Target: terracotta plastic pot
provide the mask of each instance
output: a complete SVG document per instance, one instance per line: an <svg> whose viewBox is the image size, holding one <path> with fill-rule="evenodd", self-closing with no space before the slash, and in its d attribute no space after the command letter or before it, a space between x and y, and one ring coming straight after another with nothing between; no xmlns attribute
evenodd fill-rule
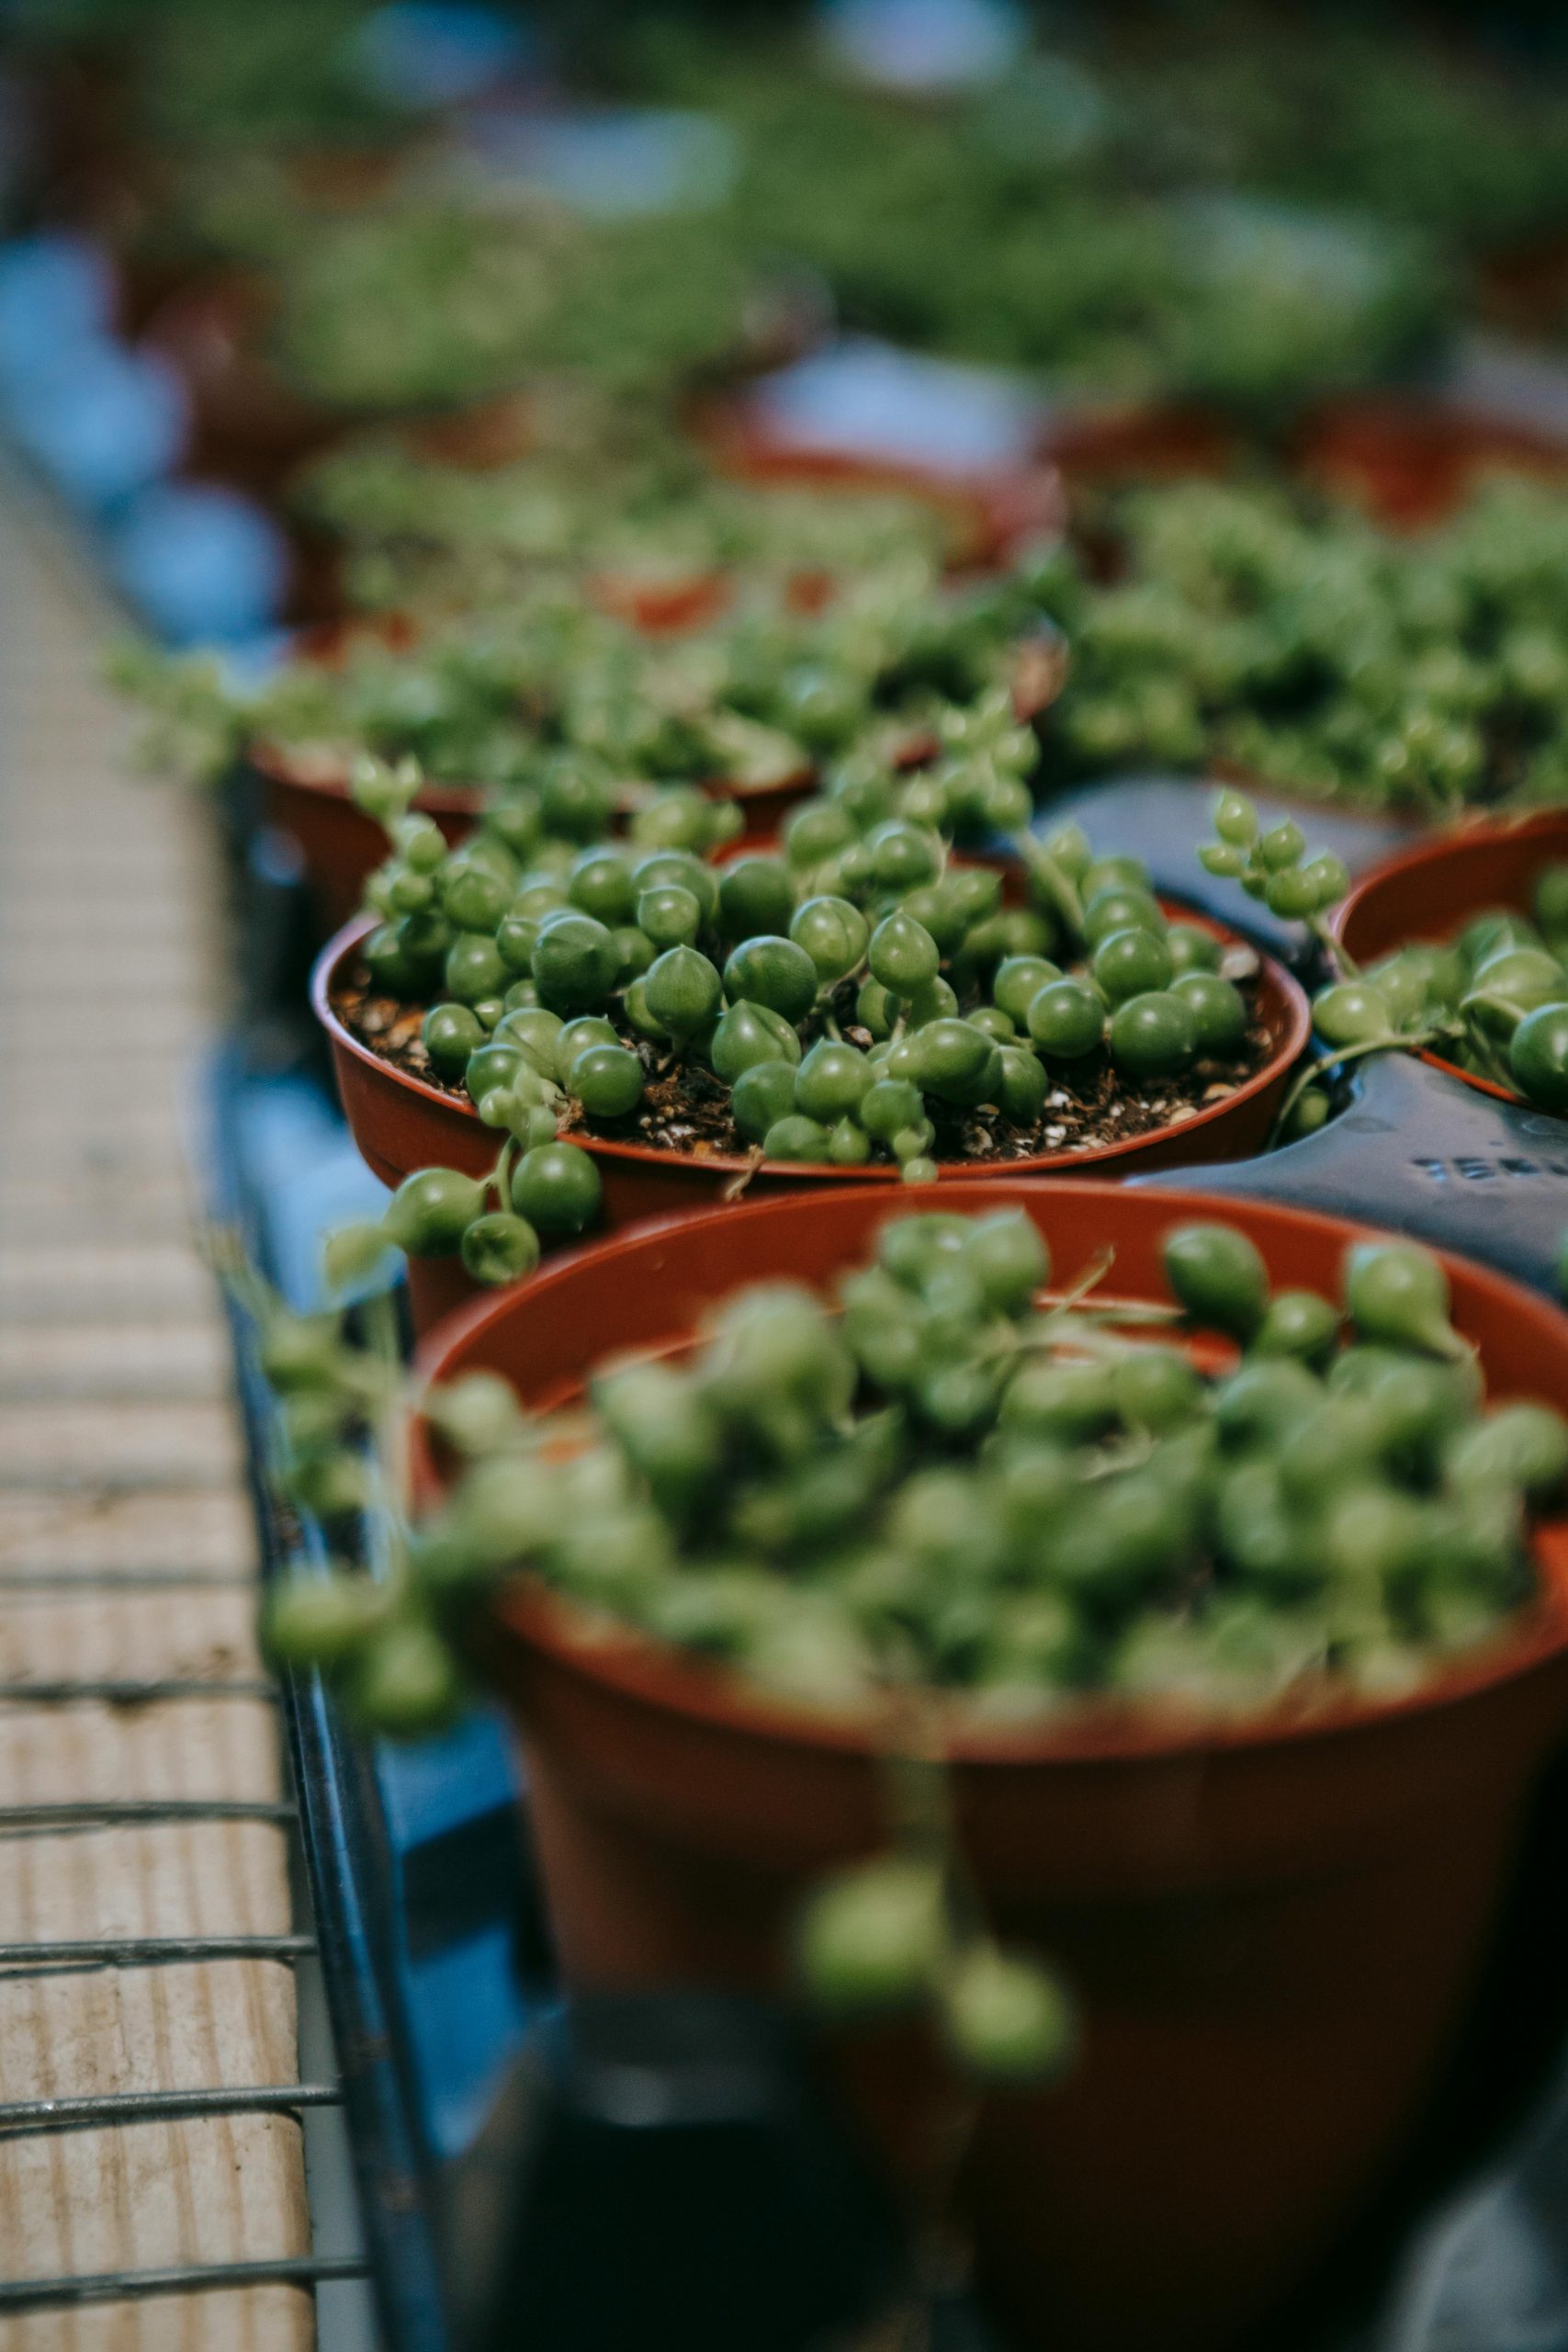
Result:
<svg viewBox="0 0 1568 2352"><path fill-rule="evenodd" d="M1495 908L1529 912L1535 877L1542 863L1568 860L1568 810L1552 810L1513 820L1473 820L1429 839L1379 864L1358 883L1337 911L1332 929L1359 965L1370 965L1411 942L1445 942L1477 914ZM1432 1053L1420 1057L1483 1092L1510 1103L1521 1099L1512 1091Z"/></svg>
<svg viewBox="0 0 1568 2352"><path fill-rule="evenodd" d="M401 437L414 455L463 471L484 472L504 467L527 455L536 443L537 428L532 403L525 393L513 392L452 411L414 418L401 428Z"/></svg>
<svg viewBox="0 0 1568 2352"><path fill-rule="evenodd" d="M263 781L269 820L295 838L323 936L345 922L361 907L365 881L388 853L383 830L352 802L347 762L257 739L247 747L246 759ZM663 587L605 580L600 600L652 637L691 627L709 616L723 600L723 585L707 577ZM356 641L373 637L398 652L416 643L419 627L405 614L320 621L301 633L297 650L304 657L327 667L340 667ZM788 810L813 788L817 770L806 762L767 786L750 786L722 777L704 779L701 787L713 797L736 801L744 811L748 837L773 834ZM479 788L456 784L426 784L414 797L413 808L434 818L450 842L460 840L476 823L483 801ZM1021 719L1034 716L1045 681L1054 693L1057 669L1041 652L1022 671L1018 699Z"/></svg>
<svg viewBox="0 0 1568 2352"><path fill-rule="evenodd" d="M647 636L678 635L716 621L730 602L732 582L722 571L706 570L668 579L648 580L628 573L601 572L591 576L588 591L601 609L627 621Z"/></svg>
<svg viewBox="0 0 1568 2352"><path fill-rule="evenodd" d="M288 627L308 628L339 621L347 601L344 544L337 536L299 513L287 512L274 517L288 546L288 567L283 616Z"/></svg>
<svg viewBox="0 0 1568 2352"><path fill-rule="evenodd" d="M1557 339L1568 312L1568 232L1562 230L1497 251L1482 261L1478 273L1483 303L1489 319L1512 332L1532 338Z"/></svg>
<svg viewBox="0 0 1568 2352"><path fill-rule="evenodd" d="M346 767L332 757L317 759L263 741L251 744L246 758L263 781L268 820L291 836L301 854L307 888L321 933L330 933L353 917L361 907L366 879L388 854L387 836L378 822L357 807L352 797ZM449 843L460 841L472 828L479 813L479 795L464 787L427 785L419 791L413 807L436 820Z"/></svg>
<svg viewBox="0 0 1568 2352"><path fill-rule="evenodd" d="M341 142L293 150L287 159L287 175L299 202L328 215L361 212L394 196L400 180L435 156L435 142L405 129L403 135L389 141Z"/></svg>
<svg viewBox="0 0 1568 2352"><path fill-rule="evenodd" d="M263 280L235 271L194 284L171 297L149 321L142 339L174 368L186 388L193 421L190 469L267 495L276 492L288 474L345 429L353 418L296 391L268 358L265 340L275 298Z"/></svg>
<svg viewBox="0 0 1568 2352"><path fill-rule="evenodd" d="M1051 421L1044 435L1044 449L1070 481L1092 483L1219 475L1234 468L1246 445L1237 427L1224 417L1202 406L1170 403L1072 412Z"/></svg>
<svg viewBox="0 0 1568 2352"><path fill-rule="evenodd" d="M334 987L375 924L364 917L344 927L322 951L312 975L312 1005L328 1038L344 1111L360 1152L372 1170L390 1187L425 1165L447 1165L479 1177L493 1165L499 1143L469 1104L400 1070L354 1036L333 1011ZM1310 1033L1310 1012L1300 986L1267 957L1261 965L1261 1008L1275 1046L1267 1065L1226 1099L1170 1127L1089 1152L1058 1152L983 1167L953 1162L942 1169L943 1181L967 1179L990 1183L1060 1170L1106 1166L1119 1175L1249 1155L1263 1147L1294 1063ZM648 1218L715 1206L750 1165L744 1157L716 1154L703 1158L583 1134L572 1137L593 1156L603 1181L604 1225L610 1231ZM750 1177L749 1194L886 1185L886 1168L764 1164ZM419 1329L473 1294L457 1261L410 1262L411 1302Z"/></svg>
<svg viewBox="0 0 1568 2352"><path fill-rule="evenodd" d="M367 878L387 854L382 829L354 805L345 764L259 740L248 748L249 763L264 779L269 820L293 836L302 854L307 881L323 934L336 929L359 909ZM711 581L695 581L659 589L606 582L604 601L651 636L692 626L714 610ZM817 770L806 763L765 786L742 785L728 778L706 779L701 787L716 798L734 800L744 813L748 846L773 839L787 812L815 787ZM1018 646L1013 676L1013 705L1021 725L1033 722L1055 698L1068 667L1065 639L1043 630ZM415 797L415 808L434 818L450 842L460 840L477 821L482 796L467 786L428 785ZM311 630L306 648L321 660L336 660L358 624L337 623ZM911 737L899 763L913 766L936 754L936 739ZM412 631L399 637L400 621L391 616L384 627L393 642L412 642Z"/></svg>
<svg viewBox="0 0 1568 2352"><path fill-rule="evenodd" d="M1502 468L1551 480L1568 472L1568 439L1545 428L1402 392L1370 392L1344 397L1317 406L1292 438L1292 466L1333 493L1357 501L1379 521L1395 527L1424 527L1442 521L1461 505L1485 474ZM1051 427L1044 446L1070 481L1093 482L1224 474L1246 454L1247 436L1224 417L1201 407L1158 406L1070 416Z"/></svg>
<svg viewBox="0 0 1568 2352"><path fill-rule="evenodd" d="M198 273L198 266L175 251L162 250L151 241L137 238L134 233L115 247L114 259L116 289L115 322L119 335L130 342L139 340L144 329L164 307L181 295Z"/></svg>
<svg viewBox="0 0 1568 2352"><path fill-rule="evenodd" d="M131 63L121 44L99 42L87 53L58 42L23 61L7 61L8 78L18 78L24 131L20 153L27 175L23 192L40 195L51 210L85 176L96 175L136 150L130 121Z"/></svg>
<svg viewBox="0 0 1568 2352"><path fill-rule="evenodd" d="M742 400L726 399L705 404L693 418L697 438L718 469L744 481L820 489L902 492L930 503L949 517L957 531L956 564L984 569L1004 566L1030 540L1061 536L1067 525L1066 503L1060 475L1049 458L1018 468L952 471L780 441Z"/></svg>
<svg viewBox="0 0 1568 2352"><path fill-rule="evenodd" d="M268 821L291 836L300 853L307 887L321 935L332 933L361 910L365 881L389 853L383 828L353 802L348 765L332 753L295 750L257 738L247 748L245 759L261 780ZM301 632L295 648L299 656L329 671L342 668L357 643L374 640L395 653L413 645L419 632L405 615L392 614L321 621ZM413 805L437 820L448 842L457 842L473 827L479 796L468 787L430 784L422 788Z"/></svg>
<svg viewBox="0 0 1568 2352"><path fill-rule="evenodd" d="M1335 494L1349 497L1383 523L1397 527L1430 526L1455 513L1486 474L1501 469L1552 480L1568 473L1568 438L1481 413L1393 394L1369 394L1327 404L1312 418L1298 437L1294 455L1298 468Z"/></svg>
<svg viewBox="0 0 1568 2352"><path fill-rule="evenodd" d="M388 854L386 833L353 801L346 765L332 757L318 757L259 740L249 746L246 759L263 780L268 820L291 835L300 850L308 887L322 936L348 922L361 909L365 882ZM706 787L715 797L737 798L747 819L746 845L772 840L784 813L810 790L815 771L807 769L761 789L744 789L716 781ZM414 797L413 808L434 819L449 843L462 840L479 820L482 794L464 786L426 784Z"/></svg>
<svg viewBox="0 0 1568 2352"><path fill-rule="evenodd" d="M1045 1730L956 1736L950 1750L961 1844L998 1930L1053 1956L1075 1987L1086 2022L1080 2064L1060 2088L987 2102L961 2192L976 2238L981 2289L1018 2345L1060 2352L1221 2352L1280 2308L1412 2148L1491 1943L1532 1788L1568 1724L1568 1523L1540 1532L1543 1593L1506 1635L1406 1699L1267 1713L1215 1728L1181 1714L1089 1702ZM475 1629L476 1656L513 1708L526 1760L529 1809L566 1976L573 1985L780 1987L788 1921L808 1881L885 1839L870 1736L853 1721L789 1707L648 1639L615 1633L519 1580ZM909 1204L898 1188L841 1189L645 1227L548 1264L527 1289L494 1299L442 1329L420 1360L431 1378L495 1369L539 1410L570 1402L604 1356L682 1347L712 1305L743 1283L785 1277L820 1285L869 1255L878 1225ZM1067 1285L1110 1243L1119 1295L1160 1296L1158 1242L1175 1221L1221 1214L1254 1238L1278 1283L1334 1289L1354 1226L1289 1208L1069 1180L953 1188L953 1204L1023 1206L1050 1238L1055 1283ZM1494 1395L1568 1396L1568 1317L1495 1275L1450 1261L1457 1324L1477 1344ZM904 2178L952 2094L931 2052L910 2042L839 2046L840 2083L894 2176Z"/></svg>

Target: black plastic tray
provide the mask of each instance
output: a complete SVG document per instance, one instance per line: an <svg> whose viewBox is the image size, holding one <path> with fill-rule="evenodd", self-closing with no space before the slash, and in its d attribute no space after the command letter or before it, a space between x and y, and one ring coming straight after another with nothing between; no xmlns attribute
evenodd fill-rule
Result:
<svg viewBox="0 0 1568 2352"><path fill-rule="evenodd" d="M1211 781L1157 774L1123 775L1053 794L1035 819L1035 830L1045 832L1070 818L1079 823L1098 851L1131 853L1144 861L1159 893L1185 901L1249 938L1294 967L1309 960L1309 940L1302 925L1281 920L1247 894L1237 882L1210 876L1198 860L1197 845L1210 836L1209 815L1218 788ZM1410 840L1410 828L1394 820L1333 807L1282 802L1279 813L1294 815L1308 833L1311 848L1339 854L1353 876ZM1258 794L1260 808L1272 807L1274 796Z"/></svg>

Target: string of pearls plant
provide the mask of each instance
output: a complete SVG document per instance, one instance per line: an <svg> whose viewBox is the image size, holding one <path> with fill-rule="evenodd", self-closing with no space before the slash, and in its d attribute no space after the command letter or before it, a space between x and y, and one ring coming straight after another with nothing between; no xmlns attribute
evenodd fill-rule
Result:
<svg viewBox="0 0 1568 2352"><path fill-rule="evenodd" d="M1055 559L1026 559L1000 577L951 582L933 554L908 548L875 563L818 576L803 600L795 578L742 563L695 587L695 616L684 627L649 630L604 579L574 570L509 594L500 605L450 613L415 610L393 628L373 623L347 629L325 659L304 650L257 684L209 656L129 646L116 662L117 681L149 714L141 749L145 763L211 780L256 743L310 768L345 769L358 754L417 761L428 780L487 794L528 778L545 754L569 750L625 781L722 778L743 789L799 776L879 729L890 752L926 731L931 708L1010 680L1020 664L1054 673L1062 648L1040 601Z"/></svg>
<svg viewBox="0 0 1568 2352"><path fill-rule="evenodd" d="M1348 885L1343 863L1329 854L1304 858L1304 836L1292 819L1265 829L1253 804L1237 792L1218 795L1212 816L1216 838L1198 853L1210 873L1237 879L1278 914L1307 922L1334 977L1314 996L1314 1025L1325 1049L1300 1073L1280 1114L1280 1133L1293 1138L1314 1130L1328 1117L1331 1102L1320 1080L1370 1057L1389 1051L1432 1052L1548 1111L1568 1114L1568 864L1543 859L1533 888L1533 916L1495 908L1477 914L1446 943L1411 942L1363 971L1328 927L1325 915Z"/></svg>
<svg viewBox="0 0 1568 2352"><path fill-rule="evenodd" d="M1137 859L1097 857L1079 829L1066 825L1041 842L1028 831L1036 741L999 689L935 714L933 762L903 777L871 746L840 762L823 794L791 813L779 851L744 854L720 868L704 860L719 823L698 795L668 797L639 815L629 843L604 840L580 849L541 831L547 802L518 787L473 840L448 852L431 820L403 812L412 774L366 769L355 792L390 823L395 852L371 880L370 900L384 919L364 948L370 986L425 1012L420 1035L424 1062L504 1138L488 1180L426 1169L408 1177L389 1207L385 1231L413 1255L460 1254L476 1279L508 1282L536 1262L539 1236L581 1230L598 1208L599 1177L572 1136L660 1141L644 1104L676 1089L682 1114L705 1113L720 1146L762 1161L856 1167L886 1159L912 1184L934 1181L940 1160L1030 1148L1057 1078L1109 1065L1122 1086L1168 1082L1201 1060L1232 1065L1247 1046L1251 1014L1211 932L1167 919ZM953 841L1002 837L1017 853L1025 904L1005 906L1001 867L960 860Z"/></svg>
<svg viewBox="0 0 1568 2352"><path fill-rule="evenodd" d="M335 1317L293 1317L252 1285L265 1368L280 1395L289 1495L339 1529L373 1511L379 1573L303 1574L273 1595L265 1623L275 1657L322 1671L366 1728L411 1735L447 1723L462 1702L464 1653L482 1654L484 1606L501 1580L527 1577L607 1633L681 1648L759 1691L863 1722L886 1758L893 1849L820 1891L802 1918L797 1960L814 1996L844 2010L933 2003L954 2052L984 2076L1026 2079L1059 2067L1071 2047L1070 2004L1038 1963L992 1943L953 1846L941 1760L964 1726L1066 1724L1082 1706L1166 1710L1186 1720L1402 1693L1506 1627L1533 1593L1528 1518L1568 1476L1568 1424L1545 1404L1485 1407L1473 1353L1450 1326L1446 1276L1422 1249L1367 1242L1348 1252L1339 1303L1305 1289L1274 1292L1252 1242L1225 1224L1175 1226L1163 1243L1168 1300L1117 1301L1104 1293L1112 1252L1054 1291L1047 1243L1029 1217L1007 1212L897 1217L826 1300L795 1283L760 1283L728 1299L689 1354L601 1366L579 1410L530 1417L499 1376L474 1373L413 1401L457 1465L444 1494L411 1515L403 1458L408 1408L386 1298L369 1303L370 1348L350 1348ZM367 1253L354 1243L334 1252L333 1275L364 1279Z"/></svg>
<svg viewBox="0 0 1568 2352"><path fill-rule="evenodd" d="M1568 797L1568 662L1559 622L1568 593L1568 501L1561 488L1505 479L1484 486L1441 527L1398 535L1380 529L1348 503L1328 504L1282 487L1184 483L1120 497L1059 556L1045 604L1072 641L1073 671L1053 721L1047 754L1055 776L1134 771L1144 764L1211 772L1226 766L1298 795L1442 817L1467 806L1549 804Z"/></svg>

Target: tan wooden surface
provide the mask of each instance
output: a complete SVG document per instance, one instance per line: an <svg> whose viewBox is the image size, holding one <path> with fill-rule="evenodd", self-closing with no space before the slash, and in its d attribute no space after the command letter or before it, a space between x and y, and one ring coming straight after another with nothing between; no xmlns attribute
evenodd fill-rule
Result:
<svg viewBox="0 0 1568 2352"><path fill-rule="evenodd" d="M217 1299L190 1233L181 1128L192 1058L218 1011L217 879L202 816L180 791L123 775L124 720L96 682L106 614L27 493L0 479L0 1805L170 1796L275 1801L282 1792L276 1712L254 1689L253 1553ZM299 2124L280 2115L0 2138L0 2277L15 2278L299 2255L310 2247ZM294 1983L282 1963L233 1962L0 1974L0 2102L104 2092L289 2083L298 2078ZM284 1832L269 1822L192 1822L0 1838L0 1941L286 1932L291 1925ZM0 2316L0 2352L306 2352L312 2332L310 2298L292 2286ZM28 1684L173 1678L236 1683L236 1690L141 1704L28 1702Z"/></svg>

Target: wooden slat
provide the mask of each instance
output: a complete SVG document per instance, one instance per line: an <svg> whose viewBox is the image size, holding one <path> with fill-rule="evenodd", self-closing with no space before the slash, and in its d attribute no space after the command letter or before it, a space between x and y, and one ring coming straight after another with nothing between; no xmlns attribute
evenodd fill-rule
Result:
<svg viewBox="0 0 1568 2352"><path fill-rule="evenodd" d="M0 1484L27 1487L105 1488L231 1487L241 1472L242 1455L231 1408L227 1401L148 1403L114 1398L107 1403L78 1397L69 1401L0 1403ZM103 1334L103 1346L122 1362L135 1349L135 1332L123 1329Z"/></svg>
<svg viewBox="0 0 1568 2352"><path fill-rule="evenodd" d="M204 1321L106 1332L98 1327L44 1322L0 1330L0 1404L60 1399L173 1401L209 1400L221 1395L227 1379L227 1334L209 1317Z"/></svg>
<svg viewBox="0 0 1568 2352"><path fill-rule="evenodd" d="M177 1243L113 1245L91 1242L28 1247L17 1241L0 1246L0 1323L60 1320L100 1326L184 1321L214 1311L210 1276L193 1249ZM62 1150L67 1162L77 1148L74 1139ZM164 1147L177 1158L177 1146L170 1135Z"/></svg>
<svg viewBox="0 0 1568 2352"><path fill-rule="evenodd" d="M156 1493L65 1495L20 1488L0 1489L0 1587L8 1577L137 1576L206 1573L217 1577L246 1577L253 1571L254 1539L247 1499L236 1489L170 1489Z"/></svg>
<svg viewBox="0 0 1568 2352"><path fill-rule="evenodd" d="M0 1682L25 1689L29 1681L58 1682L64 1679L147 1680L171 1677L223 1680L254 1679L261 1669L254 1641L254 1599L247 1587L229 1590L85 1597L42 1600L0 1611Z"/></svg>
<svg viewBox="0 0 1568 2352"><path fill-rule="evenodd" d="M197 1699L132 1708L98 1702L46 1709L17 1704L0 1708L0 1782L10 1804L139 1798L226 1798L267 1801L279 1795L279 1764L274 1713L265 1701L247 1697Z"/></svg>
<svg viewBox="0 0 1568 2352"><path fill-rule="evenodd" d="M69 1837L0 1838L0 1907L7 1942L274 1933L288 1903L286 1844L280 1831L264 1823L189 1822L79 1832Z"/></svg>

